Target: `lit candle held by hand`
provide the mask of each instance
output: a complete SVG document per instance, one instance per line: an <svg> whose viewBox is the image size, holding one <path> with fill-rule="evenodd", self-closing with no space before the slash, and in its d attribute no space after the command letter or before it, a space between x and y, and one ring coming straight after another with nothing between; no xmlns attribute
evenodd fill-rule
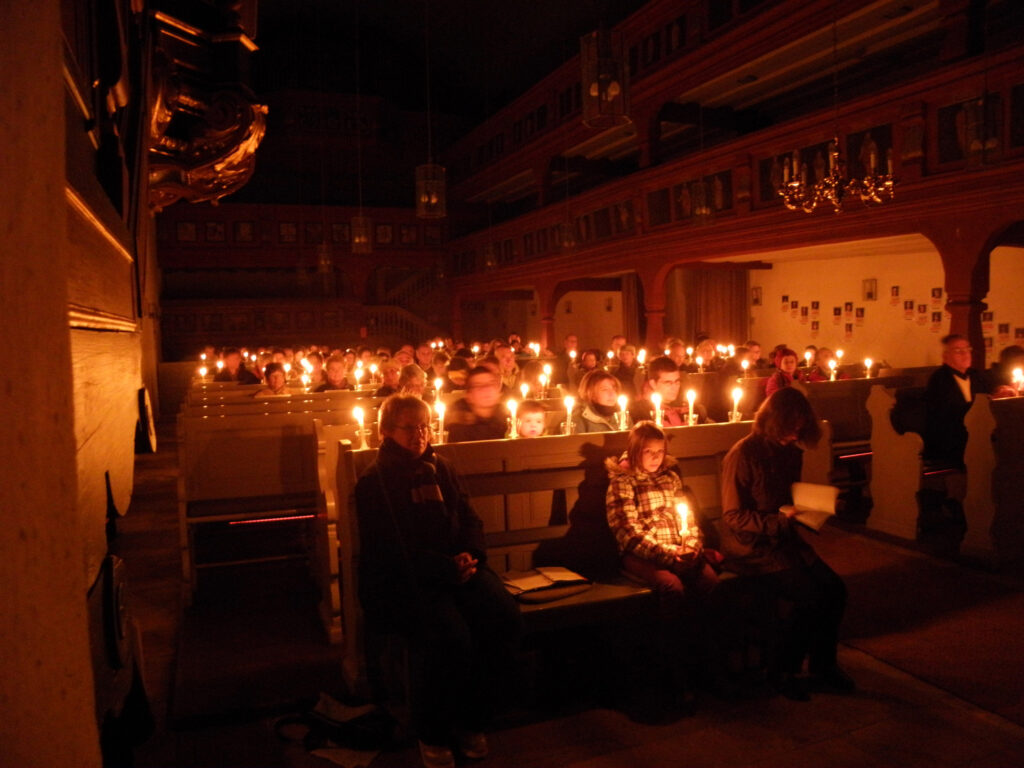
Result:
<svg viewBox="0 0 1024 768"><path fill-rule="evenodd" d="M662 398L661 393L653 392L650 397L653 407L655 424L660 427L663 425L662 402Z"/></svg>
<svg viewBox="0 0 1024 768"><path fill-rule="evenodd" d="M626 395L619 395L617 401L619 408L618 421L619 429L623 430L627 429L627 409L628 399Z"/></svg>
<svg viewBox="0 0 1024 768"><path fill-rule="evenodd" d="M735 387L732 392L733 403L732 420L734 422L738 422L741 420L741 416L739 408L739 405L743 395L743 390L739 387Z"/></svg>
<svg viewBox="0 0 1024 768"><path fill-rule="evenodd" d="M570 396L566 396L564 399L564 404L566 413L564 429L564 434L569 435L573 433L573 424L572 415L575 404L574 398Z"/></svg>
<svg viewBox="0 0 1024 768"><path fill-rule="evenodd" d="M518 431L516 427L516 416L518 404L516 400L512 399L509 399L506 404L510 417L510 423L509 438L516 438L518 434Z"/></svg>
<svg viewBox="0 0 1024 768"><path fill-rule="evenodd" d="M688 426L694 426L697 422L696 414L694 410L694 407L696 399L696 392L693 388L686 392L686 397L688 405Z"/></svg>

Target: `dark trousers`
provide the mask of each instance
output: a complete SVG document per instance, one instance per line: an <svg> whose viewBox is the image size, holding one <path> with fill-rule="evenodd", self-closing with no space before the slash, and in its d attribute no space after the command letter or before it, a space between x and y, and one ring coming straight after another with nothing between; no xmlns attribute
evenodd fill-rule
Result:
<svg viewBox="0 0 1024 768"><path fill-rule="evenodd" d="M766 589L766 595L779 601L781 605L781 625L775 662L776 672L792 674L800 672L804 658L808 658L808 671L812 674L822 673L836 664L839 628L845 608L847 593L845 585L839 576L825 563L819 559L808 565L800 566L764 575L762 587Z"/></svg>
<svg viewBox="0 0 1024 768"><path fill-rule="evenodd" d="M418 737L428 744L444 744L449 742L455 730L482 731L490 715L494 696L507 691L506 681L513 680L514 648L522 625L518 606L496 574L488 568L481 568L469 582L430 596L420 607L415 629L408 635L412 718Z"/></svg>

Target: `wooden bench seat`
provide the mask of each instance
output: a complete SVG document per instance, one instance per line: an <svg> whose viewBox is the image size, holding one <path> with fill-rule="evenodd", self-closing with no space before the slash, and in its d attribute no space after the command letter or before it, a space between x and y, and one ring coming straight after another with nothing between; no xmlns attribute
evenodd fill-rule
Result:
<svg viewBox="0 0 1024 768"><path fill-rule="evenodd" d="M591 590L553 602L521 605L528 632L617 621L641 614L651 618L656 599L649 589L620 575L615 542L607 526L605 507L607 480L604 460L625 451L627 432L609 432L544 438L484 441L435 446L435 450L453 464L486 529L489 563L496 571L529 569L538 565L564 565L595 580ZM349 440L339 439L335 427L317 425L322 513L339 545L339 582L345 675L354 690L367 690L366 665L357 587L358 567L358 532L353 497L356 480L376 459L376 450L354 450ZM722 458L733 444L750 432L750 422L668 428L669 449L678 460L686 483L704 512L713 517L720 512L720 470ZM826 482L828 461L828 424L824 424L825 440L805 457L805 481Z"/></svg>

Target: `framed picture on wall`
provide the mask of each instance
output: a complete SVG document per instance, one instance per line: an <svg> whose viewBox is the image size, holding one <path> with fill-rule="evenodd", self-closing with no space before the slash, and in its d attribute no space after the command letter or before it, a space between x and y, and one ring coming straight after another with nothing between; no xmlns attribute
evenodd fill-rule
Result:
<svg viewBox="0 0 1024 768"><path fill-rule="evenodd" d="M387 223L381 223L376 225L375 232L375 240L377 244L387 245L393 243L393 232L392 225Z"/></svg>
<svg viewBox="0 0 1024 768"><path fill-rule="evenodd" d="M877 279L871 278L862 281L862 295L864 301L872 301L877 300L878 294L877 283Z"/></svg>

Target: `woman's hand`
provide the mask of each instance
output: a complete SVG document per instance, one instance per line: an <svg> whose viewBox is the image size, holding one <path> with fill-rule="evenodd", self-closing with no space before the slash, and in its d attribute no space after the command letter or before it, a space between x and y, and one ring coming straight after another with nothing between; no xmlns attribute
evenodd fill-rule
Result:
<svg viewBox="0 0 1024 768"><path fill-rule="evenodd" d="M466 552L455 555L453 559L458 572L457 579L457 583L462 584L466 583L477 571L478 560Z"/></svg>

